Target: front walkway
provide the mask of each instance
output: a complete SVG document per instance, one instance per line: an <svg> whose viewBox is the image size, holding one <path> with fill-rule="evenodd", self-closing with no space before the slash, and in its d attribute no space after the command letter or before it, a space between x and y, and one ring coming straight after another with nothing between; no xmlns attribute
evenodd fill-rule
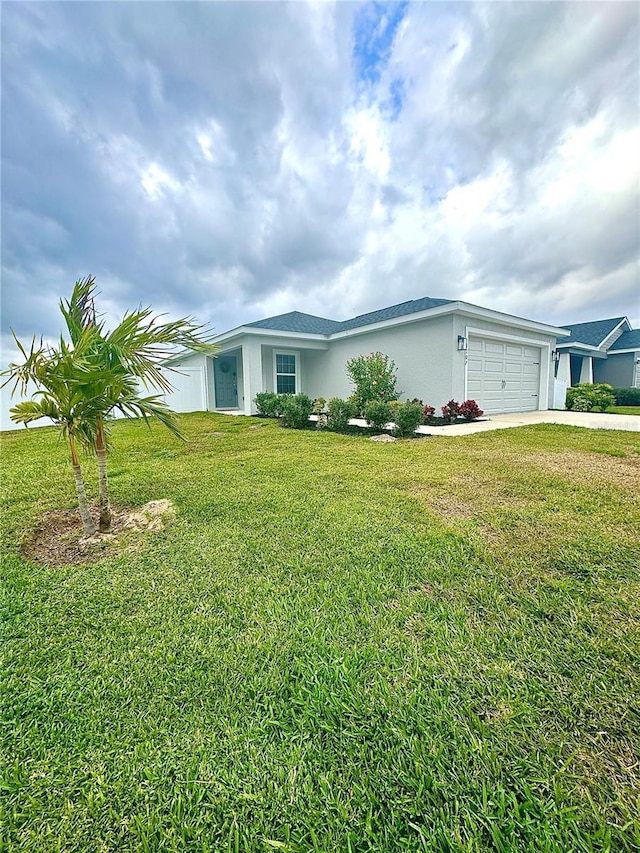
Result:
<svg viewBox="0 0 640 853"><path fill-rule="evenodd" d="M594 429L607 429L631 431L640 431L640 415L617 415L601 413L589 413L565 411L554 411L550 410L521 413L492 415L481 421L464 424L458 424L444 427L420 426L417 431L424 434L458 436L487 431L541 423L549 423L570 425Z"/></svg>

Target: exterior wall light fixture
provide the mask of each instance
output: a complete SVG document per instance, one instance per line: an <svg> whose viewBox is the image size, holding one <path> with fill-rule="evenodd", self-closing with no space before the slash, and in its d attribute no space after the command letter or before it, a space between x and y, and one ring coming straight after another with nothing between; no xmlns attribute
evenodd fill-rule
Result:
<svg viewBox="0 0 640 853"><path fill-rule="evenodd" d="M459 335L457 341L457 347L458 351L467 351L468 340L465 336Z"/></svg>

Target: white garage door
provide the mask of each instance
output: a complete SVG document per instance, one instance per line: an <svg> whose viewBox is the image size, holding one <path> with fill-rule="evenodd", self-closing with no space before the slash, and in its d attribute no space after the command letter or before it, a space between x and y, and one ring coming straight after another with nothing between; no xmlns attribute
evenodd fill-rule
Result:
<svg viewBox="0 0 640 853"><path fill-rule="evenodd" d="M539 409L540 366L541 352L539 348L480 337L468 337L467 384L467 398L474 399L485 413L490 414L531 411Z"/></svg>
<svg viewBox="0 0 640 853"><path fill-rule="evenodd" d="M202 367L191 368L179 367L175 371L165 371L165 375L173 387L173 391L165 395L166 401L170 408L177 412L206 411L206 404L204 372Z"/></svg>

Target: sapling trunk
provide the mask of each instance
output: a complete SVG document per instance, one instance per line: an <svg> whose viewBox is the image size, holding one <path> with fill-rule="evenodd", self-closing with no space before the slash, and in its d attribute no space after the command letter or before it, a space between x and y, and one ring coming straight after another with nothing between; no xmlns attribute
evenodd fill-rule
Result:
<svg viewBox="0 0 640 853"><path fill-rule="evenodd" d="M70 435L69 438L72 465L74 473L80 515L82 520L85 536L93 536L96 532L96 528L91 516L84 486L81 469L77 455L74 437Z"/></svg>
<svg viewBox="0 0 640 853"><path fill-rule="evenodd" d="M104 432L102 419L99 419L97 424L96 447L96 454L98 463L99 481L99 528L100 532L109 532L112 520L108 492L106 448L104 437Z"/></svg>

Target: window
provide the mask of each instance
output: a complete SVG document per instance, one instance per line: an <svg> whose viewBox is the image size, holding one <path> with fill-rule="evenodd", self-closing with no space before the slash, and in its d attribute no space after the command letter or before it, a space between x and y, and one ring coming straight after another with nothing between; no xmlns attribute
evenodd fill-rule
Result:
<svg viewBox="0 0 640 853"><path fill-rule="evenodd" d="M275 353L275 360L276 394L294 394L297 392L296 385L296 354Z"/></svg>

